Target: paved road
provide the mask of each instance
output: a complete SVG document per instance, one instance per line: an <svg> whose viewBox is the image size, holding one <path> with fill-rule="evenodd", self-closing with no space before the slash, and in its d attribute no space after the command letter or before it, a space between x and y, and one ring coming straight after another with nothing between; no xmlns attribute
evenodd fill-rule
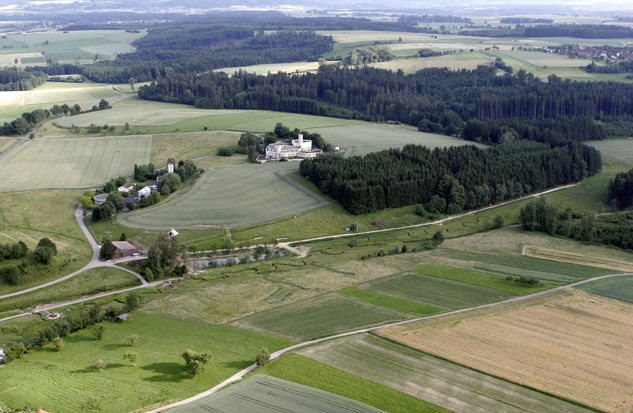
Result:
<svg viewBox="0 0 633 413"><path fill-rule="evenodd" d="M116 260L112 260L105 262L99 260L100 249L98 244L85 224L83 220L84 214L84 208L80 203L75 212L75 217L78 224L91 246L93 253L91 260L86 266L70 274L50 282L31 288L0 296L0 299L3 299L16 296L38 290L65 281L89 269L101 267L113 267L130 273L136 276L143 284L147 284L146 280L138 274L130 270L115 266L119 263L147 258L143 256L129 257Z"/></svg>
<svg viewBox="0 0 633 413"><path fill-rule="evenodd" d="M0 155L0 159L2 159L8 155L10 153L16 149L30 138L41 126L42 125L38 125L26 135L22 137L18 138L21 139L12 147L8 150L2 154Z"/></svg>
<svg viewBox="0 0 633 413"><path fill-rule="evenodd" d="M598 280L608 278L629 275L633 275L631 272L624 274L616 274L601 276L548 290L525 296L517 297L495 303L478 306L435 315L407 320L343 333L301 343L282 349L271 354L271 361L276 359L282 355L297 349L326 341L358 334L361 334L385 328L402 325L424 320L439 318L461 313L517 302L552 293L565 289L572 288L579 285ZM151 410L145 413L157 413L190 403L210 395L235 382L240 380L248 373L257 368L257 364L254 363L221 383L210 389L184 400Z"/></svg>

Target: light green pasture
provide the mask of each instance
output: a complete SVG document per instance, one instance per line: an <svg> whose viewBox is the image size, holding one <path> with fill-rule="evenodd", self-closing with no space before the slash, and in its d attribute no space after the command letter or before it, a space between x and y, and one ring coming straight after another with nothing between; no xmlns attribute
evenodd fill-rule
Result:
<svg viewBox="0 0 633 413"><path fill-rule="evenodd" d="M597 149L601 152L602 156L619 162L633 162L633 139L626 139L624 140L606 140L585 142L589 145Z"/></svg>

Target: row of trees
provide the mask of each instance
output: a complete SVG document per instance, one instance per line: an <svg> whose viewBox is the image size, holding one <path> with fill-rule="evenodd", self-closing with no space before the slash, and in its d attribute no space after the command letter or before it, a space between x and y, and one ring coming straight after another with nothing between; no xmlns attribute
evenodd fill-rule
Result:
<svg viewBox="0 0 633 413"><path fill-rule="evenodd" d="M559 185L576 182L601 170L601 159L598 151L586 145L575 143L568 143L560 146L531 142L520 141L507 143L483 151L473 146L464 146L430 150L424 146L408 144L401 149L391 149L358 157L344 158L339 155L327 155L305 160L300 165L300 172L318 186L321 191L341 203L353 215L416 204L426 204L426 210L432 213L445 213L454 214L466 209L473 209Z"/></svg>
<svg viewBox="0 0 633 413"><path fill-rule="evenodd" d="M633 115L633 86L619 83L564 81L552 74L546 83L522 70L515 76L496 76L496 68L482 66L475 70L424 69L412 75L369 67L357 68L337 68L323 65L316 74L310 73L300 76L280 73L263 76L239 72L230 77L222 73L184 74L174 73L139 89L139 96L144 99L189 104L204 108L260 109L375 121L395 120L415 126L425 119L451 129L453 135L459 135L468 120L501 121L511 118L517 125L520 139L528 139L542 127L541 120L553 120L563 122L550 124L557 141L584 140L589 132L582 133L582 139L576 134L578 130L569 128L585 118L593 119L603 116L624 117ZM600 139L605 136L597 122L590 130L593 139ZM541 133L539 140L546 140L549 134Z"/></svg>
<svg viewBox="0 0 633 413"><path fill-rule="evenodd" d="M25 112L19 117L9 123L6 121L0 129L0 135L5 136L15 136L17 135L24 136L39 123L49 118L68 114L72 116L81 112L81 107L77 104L70 106L67 104L59 105L55 104L51 109L37 109L30 112Z"/></svg>
<svg viewBox="0 0 633 413"><path fill-rule="evenodd" d="M587 39L607 39L628 38L633 37L633 28L622 26L598 24L600 25L586 24L561 24L557 25L542 25L530 27L520 26L513 29L506 28L502 29L466 30L462 30L459 34L471 36L498 37L571 37Z"/></svg>

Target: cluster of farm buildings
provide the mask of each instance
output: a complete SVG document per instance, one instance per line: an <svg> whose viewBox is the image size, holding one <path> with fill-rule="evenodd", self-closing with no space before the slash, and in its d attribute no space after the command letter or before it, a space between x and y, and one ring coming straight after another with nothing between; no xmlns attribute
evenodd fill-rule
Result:
<svg viewBox="0 0 633 413"><path fill-rule="evenodd" d="M272 143L267 146L265 155L261 155L256 158L258 163L275 162L285 158L311 158L323 153L322 149L315 148L313 149L311 140L304 140L302 134L298 134L298 139L294 139L290 141L279 141L275 143Z"/></svg>

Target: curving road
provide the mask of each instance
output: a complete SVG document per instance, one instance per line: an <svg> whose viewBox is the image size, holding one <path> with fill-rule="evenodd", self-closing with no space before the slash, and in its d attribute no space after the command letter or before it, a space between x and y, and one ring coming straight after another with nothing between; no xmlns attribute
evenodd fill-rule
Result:
<svg viewBox="0 0 633 413"><path fill-rule="evenodd" d="M476 310L493 307L505 304L517 302L544 295L590 282L602 279L628 275L633 275L633 273L628 273L624 274L615 274L596 277L578 282L525 296L516 297L503 301L449 312L392 323L373 327L356 330L345 333L338 334L323 338L312 340L294 345L275 352L271 354L271 361L287 353L297 349L326 341L353 335L365 333L380 329L407 324L423 320L433 319ZM254 363L221 383L210 389L184 400L148 411L145 413L156 413L187 404L208 396L241 379L248 373L257 368L257 364Z"/></svg>

